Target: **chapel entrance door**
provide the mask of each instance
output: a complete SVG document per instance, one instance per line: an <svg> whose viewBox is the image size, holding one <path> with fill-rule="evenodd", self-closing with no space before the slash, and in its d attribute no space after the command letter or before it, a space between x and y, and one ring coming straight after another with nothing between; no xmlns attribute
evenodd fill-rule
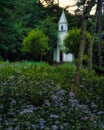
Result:
<svg viewBox="0 0 104 130"><path fill-rule="evenodd" d="M60 62L64 61L63 60L62 51L60 51Z"/></svg>

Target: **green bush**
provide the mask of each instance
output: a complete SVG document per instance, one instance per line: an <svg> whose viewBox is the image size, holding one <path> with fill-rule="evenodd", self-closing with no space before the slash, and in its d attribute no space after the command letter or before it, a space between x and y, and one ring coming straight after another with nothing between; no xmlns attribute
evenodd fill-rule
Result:
<svg viewBox="0 0 104 130"><path fill-rule="evenodd" d="M21 130L25 129L32 130L61 130L61 129L68 130L103 130L104 126L103 127L104 111L103 112L104 104L104 98L103 94L104 90L104 77L94 76L89 80L88 74L86 68L82 72L81 83L79 89L77 97L75 97L75 94L70 91L73 80L73 76L75 71L75 65L67 63L62 65L54 66L50 66L45 63L24 62L18 63L11 63L7 62L0 64L0 119L0 129L3 130L14 129Z"/></svg>
<svg viewBox="0 0 104 130"><path fill-rule="evenodd" d="M79 94L78 96L81 102L82 100L83 104L85 102L89 104L90 103L91 105L92 101L95 105L96 103L97 108L95 108L101 111L103 111L104 105L104 93L103 95L104 89L104 78L103 76L101 77L102 76L98 77L100 76L95 76L90 79L88 78L81 83L83 84L80 84Z"/></svg>
<svg viewBox="0 0 104 130"><path fill-rule="evenodd" d="M95 71L98 75L103 75L104 77L104 67L102 66L95 66L93 67Z"/></svg>

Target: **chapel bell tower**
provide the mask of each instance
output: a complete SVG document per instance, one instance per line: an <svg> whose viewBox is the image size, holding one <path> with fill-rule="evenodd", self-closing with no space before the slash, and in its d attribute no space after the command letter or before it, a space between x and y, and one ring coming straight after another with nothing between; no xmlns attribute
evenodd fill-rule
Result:
<svg viewBox="0 0 104 130"><path fill-rule="evenodd" d="M58 31L68 31L68 24L64 11L64 9L59 20L58 25Z"/></svg>
<svg viewBox="0 0 104 130"><path fill-rule="evenodd" d="M68 30L68 24L65 14L64 10L63 10L60 18L58 24L58 37L57 46L54 50L54 52L53 61L58 62L63 62L72 61L72 55L71 54L67 54L65 53L64 38L66 37Z"/></svg>

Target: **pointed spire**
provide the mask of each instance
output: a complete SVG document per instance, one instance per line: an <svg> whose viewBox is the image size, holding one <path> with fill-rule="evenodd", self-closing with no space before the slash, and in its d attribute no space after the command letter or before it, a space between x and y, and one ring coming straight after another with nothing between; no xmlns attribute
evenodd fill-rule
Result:
<svg viewBox="0 0 104 130"><path fill-rule="evenodd" d="M63 11L59 20L59 23L63 23L68 24L65 14L64 9L63 10Z"/></svg>

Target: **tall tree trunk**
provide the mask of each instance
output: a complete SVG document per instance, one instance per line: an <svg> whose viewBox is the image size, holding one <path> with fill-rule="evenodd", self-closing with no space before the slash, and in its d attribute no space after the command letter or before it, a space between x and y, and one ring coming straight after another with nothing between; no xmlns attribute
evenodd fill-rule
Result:
<svg viewBox="0 0 104 130"><path fill-rule="evenodd" d="M93 46L95 38L95 33L92 37L91 41L89 45L88 52L88 70L89 78L92 74L92 70L93 56Z"/></svg>
<svg viewBox="0 0 104 130"><path fill-rule="evenodd" d="M102 57L102 0L98 0L98 62L99 66L103 64Z"/></svg>
<svg viewBox="0 0 104 130"><path fill-rule="evenodd" d="M77 68L76 69L74 82L72 90L74 93L77 93L80 80L80 73L82 66L84 52L85 46L86 40L85 42L85 38L87 23L87 21L84 17L83 20L81 31L81 43L79 48L79 52L77 62Z"/></svg>
<svg viewBox="0 0 104 130"><path fill-rule="evenodd" d="M72 89L73 92L76 93L77 93L79 84L80 82L80 77L82 65L84 52L86 40L85 42L85 36L87 24L87 20L89 16L91 10L94 5L95 5L96 1L97 0L93 0L87 1L89 0L84 0L83 3L83 14L82 12L83 18L81 30L81 41L79 49L78 59L77 64L75 75L74 82Z"/></svg>
<svg viewBox="0 0 104 130"><path fill-rule="evenodd" d="M97 6L95 16L94 21L91 21L92 25L92 31L91 35L92 35L91 41L89 45L88 52L88 68L89 76L90 78L92 74L92 70L93 58L93 46L95 41L95 37L97 24L98 10L98 4Z"/></svg>

